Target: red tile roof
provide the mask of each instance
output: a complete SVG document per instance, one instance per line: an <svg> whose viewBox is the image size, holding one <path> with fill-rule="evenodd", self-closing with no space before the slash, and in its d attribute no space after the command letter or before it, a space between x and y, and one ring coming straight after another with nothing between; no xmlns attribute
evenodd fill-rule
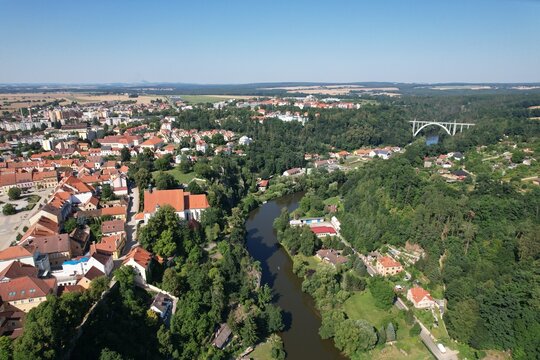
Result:
<svg viewBox="0 0 540 360"><path fill-rule="evenodd" d="M101 229L103 234L113 233L116 232L125 231L125 221L121 220L109 220L111 221L106 221L102 223Z"/></svg>
<svg viewBox="0 0 540 360"><path fill-rule="evenodd" d="M56 288L56 278L43 279L27 276L23 276L7 282L0 283L0 297L5 301L14 301L32 298L44 297L55 292Z"/></svg>
<svg viewBox="0 0 540 360"><path fill-rule="evenodd" d="M384 267L400 267L401 265L400 263L396 261L392 258L388 256L384 256L376 260Z"/></svg>
<svg viewBox="0 0 540 360"><path fill-rule="evenodd" d="M161 207L166 205L170 205L178 212L190 209L205 209L209 207L206 195L204 194L192 195L188 192L185 192L181 189L177 189L173 190L163 190L145 191L144 202L144 213L153 213L156 209L157 205Z"/></svg>
<svg viewBox="0 0 540 360"><path fill-rule="evenodd" d="M14 260L27 257L33 257L33 253L35 252L35 248L26 247L20 246L12 246L0 251L0 260Z"/></svg>
<svg viewBox="0 0 540 360"><path fill-rule="evenodd" d="M413 301L417 303L419 302L426 297L428 297L429 300L433 300L429 292L424 289L420 287L414 287L410 289L410 290L412 297L415 300Z"/></svg>
<svg viewBox="0 0 540 360"><path fill-rule="evenodd" d="M161 138L157 137L153 137L143 142L140 146L153 146L157 145L161 143L163 143L163 141Z"/></svg>
<svg viewBox="0 0 540 360"><path fill-rule="evenodd" d="M103 236L100 243L95 244L96 250L110 254L114 252L118 249L117 245L121 242L122 235L118 234L117 235L105 236Z"/></svg>
<svg viewBox="0 0 540 360"><path fill-rule="evenodd" d="M5 278L12 279L25 276L36 277L38 276L38 270L36 267L23 263L19 261L14 261L0 272L0 281Z"/></svg>
<svg viewBox="0 0 540 360"><path fill-rule="evenodd" d="M336 230L332 227L328 226L313 226L312 228L311 226L311 231L316 234L323 234L325 233L336 234Z"/></svg>
<svg viewBox="0 0 540 360"><path fill-rule="evenodd" d="M152 254L146 250L141 247L135 247L127 254L124 261L123 260L123 264L126 264L131 259L133 259L136 263L145 268L147 268L150 263L152 259Z"/></svg>
<svg viewBox="0 0 540 360"><path fill-rule="evenodd" d="M93 267L89 269L84 276L86 278L90 280L92 280L100 276L106 275L104 273L95 267Z"/></svg>
<svg viewBox="0 0 540 360"><path fill-rule="evenodd" d="M127 213L127 207L125 206L113 206L115 207L110 207L102 208L101 211L101 215L104 216L108 215L113 216L117 216L124 215L124 217Z"/></svg>
<svg viewBox="0 0 540 360"><path fill-rule="evenodd" d="M33 238L27 241L24 246L32 246L36 248L41 254L45 254L60 253L70 252L70 245L69 234L57 234L57 235L38 237Z"/></svg>

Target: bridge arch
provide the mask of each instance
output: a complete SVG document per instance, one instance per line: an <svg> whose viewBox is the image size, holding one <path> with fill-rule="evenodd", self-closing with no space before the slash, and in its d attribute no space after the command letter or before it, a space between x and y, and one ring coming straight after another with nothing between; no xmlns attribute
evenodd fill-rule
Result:
<svg viewBox="0 0 540 360"><path fill-rule="evenodd" d="M424 124L420 127L413 133L413 137L417 136L420 131L429 126L434 125L438 126L445 130L448 134L448 135L452 135L450 129L445 126L444 125L437 122L431 122Z"/></svg>

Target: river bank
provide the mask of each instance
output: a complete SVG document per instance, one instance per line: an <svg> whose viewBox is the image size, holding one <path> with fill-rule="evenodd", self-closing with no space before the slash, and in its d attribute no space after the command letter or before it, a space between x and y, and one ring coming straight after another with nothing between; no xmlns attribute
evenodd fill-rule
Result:
<svg viewBox="0 0 540 360"><path fill-rule="evenodd" d="M303 244L304 233L297 228L290 228L288 221L281 217L276 227L281 248L293 263L294 273L299 279L303 291L310 295L315 307L322 316L319 333L321 337L332 340L337 348L353 358L380 359L394 358L417 359L432 359L431 355L423 345L415 332L411 330L413 323L408 320L405 313L392 305L392 301L383 301L387 296L380 292L393 294L392 289L388 283L381 279L370 279L362 261L355 256L349 256L349 262L341 265L333 266L322 261L305 250L298 251L298 243ZM332 238L324 238L322 242L323 248L342 250L347 247ZM286 247L290 245L297 251L292 251ZM344 254L353 254L351 249ZM319 249L320 243L315 249Z"/></svg>
<svg viewBox="0 0 540 360"><path fill-rule="evenodd" d="M261 205L250 213L245 225L247 233L246 245L251 256L261 264L262 276L262 282L270 285L276 296L276 302L283 310L286 329L280 334L283 340L288 359L344 359L343 355L337 350L331 340L322 340L318 333L321 323L320 315L311 296L302 291L302 280L293 273L293 263L290 257L279 244L273 226L273 221L280 213L282 208L286 207L290 212L296 209L303 193L297 193L275 199Z"/></svg>

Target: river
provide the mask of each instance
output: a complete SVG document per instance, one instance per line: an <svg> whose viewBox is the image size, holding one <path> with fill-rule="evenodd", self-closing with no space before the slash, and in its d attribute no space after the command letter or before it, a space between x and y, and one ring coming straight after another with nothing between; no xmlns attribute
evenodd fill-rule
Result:
<svg viewBox="0 0 540 360"><path fill-rule="evenodd" d="M319 337L318 330L321 323L320 316L310 295L302 292L301 287L302 280L295 275L292 270L292 261L284 250L279 246L276 235L272 225L275 218L279 215L282 208L286 207L291 211L296 209L303 194L297 193L274 200L262 205L257 209L251 212L246 224L247 236L247 247L250 255L261 263L262 275L262 282L270 285L276 297L276 303L283 309L286 328L284 332L280 334L283 340L288 359L315 359L319 360L330 359L346 359L335 347L332 340L323 340Z"/></svg>

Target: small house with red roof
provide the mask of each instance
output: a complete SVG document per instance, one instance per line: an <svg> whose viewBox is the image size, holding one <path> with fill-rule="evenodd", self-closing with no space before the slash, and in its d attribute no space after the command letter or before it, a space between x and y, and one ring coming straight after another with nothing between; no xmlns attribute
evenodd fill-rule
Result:
<svg viewBox="0 0 540 360"><path fill-rule="evenodd" d="M153 255L148 251L141 247L134 247L125 257L124 261L121 263L124 265L133 267L135 271L136 275L135 279L139 282L144 284L146 283L151 271L150 266L152 261Z"/></svg>
<svg viewBox="0 0 540 360"><path fill-rule="evenodd" d="M435 306L435 302L428 291L427 291L421 287L414 287L409 289L407 293L407 299L412 302L415 308L422 309L431 308Z"/></svg>

